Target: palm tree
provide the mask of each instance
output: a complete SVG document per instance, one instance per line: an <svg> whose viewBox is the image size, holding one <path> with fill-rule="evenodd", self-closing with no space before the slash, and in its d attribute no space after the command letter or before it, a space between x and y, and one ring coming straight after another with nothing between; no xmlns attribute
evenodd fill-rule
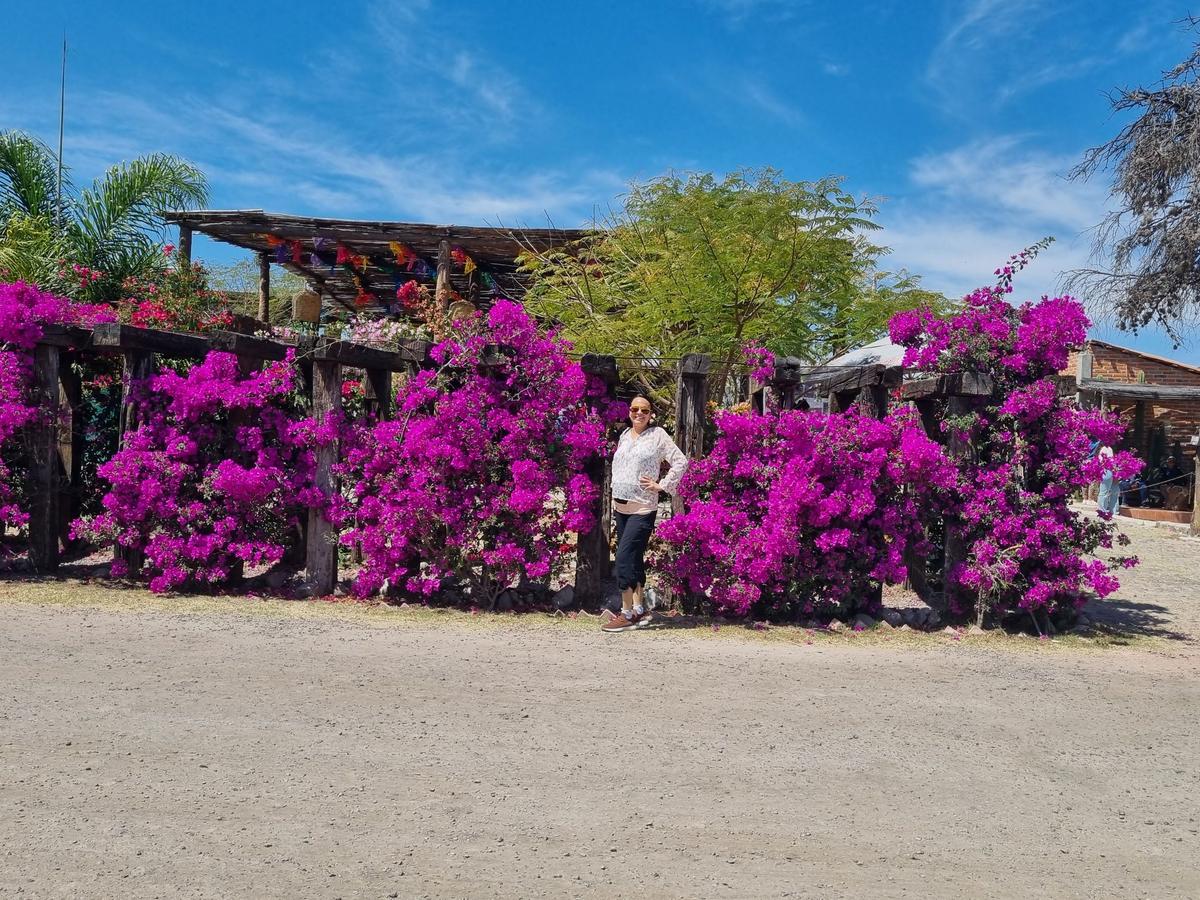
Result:
<svg viewBox="0 0 1200 900"><path fill-rule="evenodd" d="M52 150L36 138L21 131L0 132L0 267L11 276L49 286L62 259L102 272L105 277L92 288L90 300L117 300L122 282L130 276L147 276L165 266L161 247L166 227L161 214L167 210L194 208L208 202L207 181L201 172L187 161L165 154L154 154L114 165L90 187L77 192L64 171L62 198L57 195L57 158Z"/></svg>

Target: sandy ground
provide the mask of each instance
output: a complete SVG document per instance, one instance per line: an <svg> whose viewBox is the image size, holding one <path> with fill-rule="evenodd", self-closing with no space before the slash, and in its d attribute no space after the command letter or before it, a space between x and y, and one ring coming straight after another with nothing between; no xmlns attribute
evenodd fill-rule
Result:
<svg viewBox="0 0 1200 900"><path fill-rule="evenodd" d="M673 630L605 636L581 620L403 612L326 604L167 600L74 584L0 584L0 895L39 897L709 896L713 897L1200 897L1200 660L1200 543L1160 529L1130 526L1145 565L1099 616L1117 632L1110 640L809 635L802 631Z"/></svg>

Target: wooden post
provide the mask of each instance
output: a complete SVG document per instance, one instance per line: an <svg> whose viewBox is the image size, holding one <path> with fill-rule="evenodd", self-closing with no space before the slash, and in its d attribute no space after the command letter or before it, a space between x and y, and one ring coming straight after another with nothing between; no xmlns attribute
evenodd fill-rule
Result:
<svg viewBox="0 0 1200 900"><path fill-rule="evenodd" d="M677 373L675 418L676 422L675 443L691 459L701 458L704 453L704 430L707 417L707 378L712 366L711 357L705 354L688 354L679 361ZM682 501L677 495L672 497L672 512L677 515L683 511Z"/></svg>
<svg viewBox="0 0 1200 900"><path fill-rule="evenodd" d="M966 547L963 524L954 518L946 518L944 530L943 594L943 612L949 608L950 602L957 592L951 585L951 577L954 567L966 561ZM952 428L947 435L947 453L960 469L973 452L969 441L963 439L957 429ZM952 396L948 400L946 414L947 418L954 419L972 413L974 406L970 397Z"/></svg>
<svg viewBox="0 0 1200 900"><path fill-rule="evenodd" d="M59 407L58 452L60 468L63 480L60 495L60 535L64 548L71 544L69 537L70 525L80 514L81 508L80 485L83 455L83 430L80 426L80 411L82 399L82 384L80 376L71 370L67 358L61 358L59 369Z"/></svg>
<svg viewBox="0 0 1200 900"><path fill-rule="evenodd" d="M1192 513L1191 534L1200 535L1200 447L1198 447L1194 460L1195 466L1195 472L1193 480L1193 508Z"/></svg>
<svg viewBox="0 0 1200 900"><path fill-rule="evenodd" d="M306 562L308 583L315 597L332 594L337 582L337 564L338 558L337 533L335 527L318 509L309 510ZM313 364L313 382L312 413L315 420L319 423L340 410L342 371L340 363L317 358ZM332 469L339 456L336 443L317 450L315 479L317 487L331 496L335 487Z"/></svg>
<svg viewBox="0 0 1200 900"><path fill-rule="evenodd" d="M611 524L611 460L606 457L592 458L586 465L584 473L597 489L597 499L593 507L596 523L591 530L578 536L575 581L575 599L583 608L597 606L603 601L604 582L611 577L612 569L609 540ZM604 381L610 396L617 381L616 357L606 355L584 354L580 364L586 374L600 378Z"/></svg>
<svg viewBox="0 0 1200 900"><path fill-rule="evenodd" d="M258 256L259 266L259 286L258 309L258 320L268 324L270 320L270 258L267 252L260 252Z"/></svg>
<svg viewBox="0 0 1200 900"><path fill-rule="evenodd" d="M139 350L130 350L123 353L122 393L118 424L118 447L124 446L126 435L138 426L137 409L133 401L134 388L136 384L148 378L153 374L155 366L155 357L152 352ZM136 574L141 568L143 561L143 554L139 551L116 546L114 550L114 559L125 562L130 574Z"/></svg>
<svg viewBox="0 0 1200 900"><path fill-rule="evenodd" d="M768 384L769 389L776 396L780 410L790 410L795 408L802 378L801 368L784 360L776 360L773 376Z"/></svg>
<svg viewBox="0 0 1200 900"><path fill-rule="evenodd" d="M192 238L193 234L192 229L188 226L180 225L179 229L178 246L176 251L179 268L184 268L190 265L192 252Z"/></svg>
<svg viewBox="0 0 1200 900"><path fill-rule="evenodd" d="M451 246L448 239L443 239L439 245L435 298L443 312L449 309L450 302L451 279L452 265Z"/></svg>
<svg viewBox="0 0 1200 900"><path fill-rule="evenodd" d="M33 389L35 404L42 414L31 429L30 476L30 517L29 522L30 560L36 572L47 572L56 569L59 562L59 497L58 432L56 420L58 403L60 351L58 347L40 344L35 347Z"/></svg>
<svg viewBox="0 0 1200 900"><path fill-rule="evenodd" d="M385 420L391 418L393 396L391 371L384 369L366 369L363 384L367 411L375 413L380 420Z"/></svg>

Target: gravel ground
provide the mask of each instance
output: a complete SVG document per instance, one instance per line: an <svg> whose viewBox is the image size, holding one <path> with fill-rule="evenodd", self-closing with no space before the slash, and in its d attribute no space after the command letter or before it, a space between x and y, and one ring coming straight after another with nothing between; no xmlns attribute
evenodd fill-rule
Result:
<svg viewBox="0 0 1200 900"><path fill-rule="evenodd" d="M1102 646L1076 640L759 634L733 629L602 634L580 621L368 610L353 606L149 599L142 593L70 584L0 585L0 895L39 897L705 896L710 897L1200 897L1200 720L1200 655L1190 637L1200 632L1200 543L1161 529L1129 526L1145 563L1111 604L1092 611L1119 635Z"/></svg>

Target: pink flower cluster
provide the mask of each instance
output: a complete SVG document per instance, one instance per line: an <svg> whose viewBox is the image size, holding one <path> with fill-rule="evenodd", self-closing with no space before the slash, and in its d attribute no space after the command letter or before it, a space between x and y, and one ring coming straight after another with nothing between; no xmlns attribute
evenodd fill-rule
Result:
<svg viewBox="0 0 1200 900"><path fill-rule="evenodd" d="M30 392L33 350L48 325L88 325L103 321L115 321L115 314L107 307L77 303L23 282L0 283L0 523L18 527L29 521L24 506L24 463L18 438L27 427L52 412L37 404Z"/></svg>
<svg viewBox="0 0 1200 900"><path fill-rule="evenodd" d="M361 547L364 562L354 586L363 596L386 588L390 594L433 595L449 577L468 585L477 601L491 606L499 592L523 576L547 577L564 550L565 532L591 529L596 490L582 472L586 460L607 450L606 427L614 414L603 385L590 379L567 355L569 344L540 330L518 304L500 301L493 306L478 333L445 340L432 353L440 368L419 373L399 389L396 417L347 434L341 473L345 489L334 505L335 515L346 527L342 543Z"/></svg>
<svg viewBox="0 0 1200 900"><path fill-rule="evenodd" d="M295 536L300 516L326 500L314 483L314 448L323 438L308 420L300 419L292 399L295 375L292 358L251 373L243 372L233 354L214 352L183 375L168 370L141 384L136 416L143 424L126 435L124 445L98 472L111 486L103 498L103 513L74 522L73 535L144 553L152 591L163 592L184 586L226 582L243 566L278 563ZM126 575L124 564L114 563L113 575Z"/></svg>
<svg viewBox="0 0 1200 900"><path fill-rule="evenodd" d="M966 529L967 562L945 576L951 601L963 611L982 606L1001 614L1015 610L1053 613L1083 605L1089 589L1103 598L1119 586L1111 571L1136 564L1136 558L1095 559L1093 553L1123 542L1109 521L1085 518L1068 506L1071 495L1110 470L1120 479L1139 472L1142 462L1126 451L1106 461L1093 454L1097 444L1117 445L1124 430L1113 415L1079 408L1060 394L1052 377L1066 365L1070 351L1083 346L1089 322L1080 303L1065 296L1014 306L1005 301L1013 275L1033 257L1028 250L997 271L999 284L970 293L958 315L941 321L922 309L899 314L889 323L892 340L906 347L905 364L930 373L980 372L991 376L997 388L993 398L981 398L967 416L949 424L972 450L961 462L956 491L956 520Z"/></svg>
<svg viewBox="0 0 1200 900"><path fill-rule="evenodd" d="M909 549L922 554L928 550L921 524L954 488L957 473L939 445L928 439L919 423L906 410L879 422L853 410L845 415L775 410L762 415L723 413L716 418L719 436L709 457L692 463L680 488L688 509L659 526L659 534L665 544L664 567L678 589L707 595L720 610L734 614L791 618L841 614L869 606L868 581L896 582L906 578L904 556Z"/></svg>

